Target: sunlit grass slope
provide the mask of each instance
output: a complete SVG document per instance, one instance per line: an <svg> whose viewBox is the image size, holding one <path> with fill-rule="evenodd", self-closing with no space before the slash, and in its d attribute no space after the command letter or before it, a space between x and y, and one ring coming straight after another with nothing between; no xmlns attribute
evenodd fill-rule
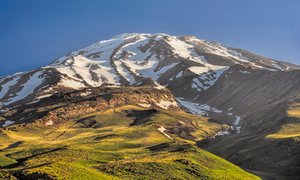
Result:
<svg viewBox="0 0 300 180"><path fill-rule="evenodd" d="M300 139L300 104L294 104L290 106L290 107L287 111L287 116L286 121L280 128L276 133L268 135L267 138L292 138L299 137Z"/></svg>
<svg viewBox="0 0 300 180"><path fill-rule="evenodd" d="M51 127L47 127L37 123L33 123L24 127L18 126L13 130L2 130L0 137L0 144L2 149L0 153L0 165L2 169L0 173L0 178L9 179L13 175L18 178L26 177L37 178L37 177L59 179L155 179L260 179L225 160L195 146L197 141L212 135L225 127L211 122L202 117L191 115L184 112L173 112L162 110L154 110L146 117L137 117L129 116L130 112L144 112L148 109L128 105L82 116ZM165 134L159 131L160 126L166 128ZM133 124L134 120L144 120Z"/></svg>

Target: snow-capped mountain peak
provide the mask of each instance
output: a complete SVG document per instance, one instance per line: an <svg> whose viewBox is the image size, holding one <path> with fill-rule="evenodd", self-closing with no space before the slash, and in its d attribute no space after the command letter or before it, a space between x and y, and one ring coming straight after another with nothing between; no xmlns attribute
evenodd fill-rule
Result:
<svg viewBox="0 0 300 180"><path fill-rule="evenodd" d="M149 78L165 86L174 86L185 80L189 87L197 92L205 91L212 86L222 75L233 67L237 65L247 68L268 71L284 71L294 69L299 67L259 56L244 50L226 47L221 44L202 40L192 36L173 36L161 33L155 34L126 33L111 38L111 39L98 42L87 47L70 53L56 60L52 63L37 70L29 72L21 73L5 77L0 80L0 101L3 105L7 106L15 104L19 102L31 102L36 100L41 96L54 93L66 89L80 89L88 87L97 87L105 84L122 85L127 85L136 84ZM242 71L249 73L246 69Z"/></svg>

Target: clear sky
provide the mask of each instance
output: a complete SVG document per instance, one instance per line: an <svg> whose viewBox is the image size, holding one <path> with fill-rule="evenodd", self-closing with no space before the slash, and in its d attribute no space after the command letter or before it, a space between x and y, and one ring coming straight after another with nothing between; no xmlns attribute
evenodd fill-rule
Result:
<svg viewBox="0 0 300 180"><path fill-rule="evenodd" d="M300 64L300 0L0 0L0 76L20 71L30 70L48 64L57 58L77 49L82 48L100 40L104 40L121 33L130 32L159 33L165 33L173 35L194 35L201 39L217 41L228 46L243 48L265 56L294 63Z"/></svg>

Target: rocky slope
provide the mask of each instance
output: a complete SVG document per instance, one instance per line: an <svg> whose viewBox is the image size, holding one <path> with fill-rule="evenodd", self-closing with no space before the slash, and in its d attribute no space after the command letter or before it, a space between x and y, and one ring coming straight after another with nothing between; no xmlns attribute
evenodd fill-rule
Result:
<svg viewBox="0 0 300 180"><path fill-rule="evenodd" d="M263 57L241 49L226 47L218 43L201 40L191 36L182 36L178 37L165 34L140 34L132 33L117 36L105 41L101 41L81 50L75 51L54 61L49 65L33 71L14 74L0 79L1 126L8 129L10 125L38 122L43 126L54 126L70 119L110 107L131 104L146 108L157 108L170 110L182 108L191 113L209 117L211 122L219 123L228 127L210 135L205 139L198 139L198 145L208 149L252 172L266 178L292 178L299 177L298 151L300 130L295 129L289 134L285 133L285 138L270 139L284 128L289 127L298 127L299 116L292 117L292 124L289 120L289 108L295 104L299 103L300 89L300 66ZM279 156L274 161L271 156ZM269 153L271 147L275 152ZM174 132L174 128L168 131Z"/></svg>
<svg viewBox="0 0 300 180"><path fill-rule="evenodd" d="M6 120L1 121L3 129L12 124L24 124L34 122L40 122L46 126L54 126L66 120L78 117L88 113L91 113L128 104L149 108L158 108L172 110L180 109L175 99L169 90L150 81L134 86L123 87L115 86L117 87L111 86L92 88L87 88L80 90L72 90L55 93L49 97L45 97L37 101L10 108L2 109L1 117Z"/></svg>
<svg viewBox="0 0 300 180"><path fill-rule="evenodd" d="M269 179L276 177L280 179L299 177L299 163L298 159L300 154L299 149L300 145L299 143L300 121L299 117L289 117L289 110L292 105L300 102L300 71L280 72L253 71L249 74L242 74L238 72L234 72L221 79L208 91L200 95L195 101L206 104L220 109L225 113L210 113L210 117L217 119L221 122L230 122L239 129L238 134L226 136L212 141L208 144L203 146L215 153L249 170ZM276 134L281 131L285 128L283 132L284 137L274 138L269 138L271 134ZM289 128L295 128L294 132L289 133Z"/></svg>

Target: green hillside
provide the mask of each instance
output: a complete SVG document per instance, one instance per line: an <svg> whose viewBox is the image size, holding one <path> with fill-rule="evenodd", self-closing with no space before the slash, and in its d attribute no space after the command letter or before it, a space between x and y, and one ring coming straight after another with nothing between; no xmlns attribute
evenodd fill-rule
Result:
<svg viewBox="0 0 300 180"><path fill-rule="evenodd" d="M25 125L15 125L10 128L1 130L0 139L0 164L1 168L0 175L1 179L28 178L61 179L185 179L260 179L225 160L195 146L197 141L229 127L211 122L207 119L180 111L171 111L155 109L149 109L128 105L78 117L50 127L39 122L29 123Z"/></svg>

